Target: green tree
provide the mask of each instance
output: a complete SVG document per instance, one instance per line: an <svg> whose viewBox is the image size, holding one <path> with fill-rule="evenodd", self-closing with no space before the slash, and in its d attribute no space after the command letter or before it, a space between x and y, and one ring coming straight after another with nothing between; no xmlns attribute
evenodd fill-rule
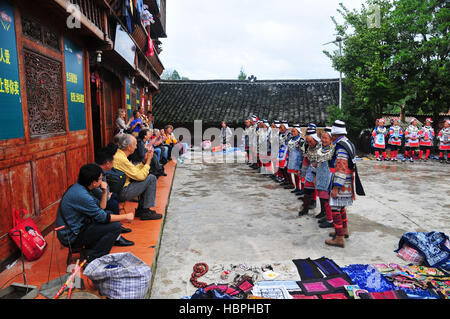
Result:
<svg viewBox="0 0 450 319"><path fill-rule="evenodd" d="M340 24L332 17L338 37L342 39L342 56L337 49L333 52L323 51L331 60L335 69L342 72L345 76L344 85L352 91L352 96L343 99L342 117L355 124L357 129L372 127L375 119L381 116L384 111L396 111L405 104L407 112L420 113L432 112L436 117L439 112L448 110L450 90L449 57L450 46L448 33L450 17L449 1L443 0L366 0L361 9L350 11L341 4L337 11L345 21ZM373 19L374 14L379 14L379 19Z"/></svg>
<svg viewBox="0 0 450 319"><path fill-rule="evenodd" d="M241 67L240 72L238 76L238 80L246 80L247 78L247 76L245 72L244 71L243 67Z"/></svg>
<svg viewBox="0 0 450 319"><path fill-rule="evenodd" d="M352 92L352 99L343 99L343 114L346 115L347 121L354 122L357 130L370 127L386 106L399 98L402 94L398 89L395 81L397 74L390 68L393 51L392 43L396 40L396 33L390 22L390 17L392 5L389 1L368 0L359 13L357 10L350 11L341 3L338 11L344 19L344 24L338 24L333 16L332 20L335 24L338 39L342 39L342 56L337 49L331 53L327 51L323 51L332 61L334 67L345 75L344 86L351 88ZM378 5L380 17L378 25L371 25L370 20L374 13L373 5ZM353 123L348 123L350 127Z"/></svg>
<svg viewBox="0 0 450 319"><path fill-rule="evenodd" d="M175 69L170 76L169 79L170 80L181 80L181 78L179 74Z"/></svg>
<svg viewBox="0 0 450 319"><path fill-rule="evenodd" d="M435 118L440 112L448 111L450 100L450 61L449 57L450 49L449 33L450 23L450 3L446 0L394 0L395 9L392 13L392 23L398 32L398 40L394 44L393 67L402 77L398 79L401 85L409 95L413 96L406 106L407 111L421 114L432 113Z"/></svg>

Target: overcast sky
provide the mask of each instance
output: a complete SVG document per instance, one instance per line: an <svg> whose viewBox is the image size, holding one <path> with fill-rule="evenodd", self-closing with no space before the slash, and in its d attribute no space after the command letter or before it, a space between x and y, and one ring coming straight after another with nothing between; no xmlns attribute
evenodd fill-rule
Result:
<svg viewBox="0 0 450 319"><path fill-rule="evenodd" d="M334 39L335 31L331 16L341 21L339 14L336 10L341 2L349 9L361 9L363 0L211 0L167 0L166 12L167 16L166 28L167 38L160 39L163 44L163 50L160 55L162 62L166 69L176 69L180 74L192 80L211 79L236 79L242 66L247 75L253 74L259 79L308 79L336 78L340 75L332 68L330 60L322 53L324 49L332 50L337 48L332 44L326 46L322 45Z"/></svg>

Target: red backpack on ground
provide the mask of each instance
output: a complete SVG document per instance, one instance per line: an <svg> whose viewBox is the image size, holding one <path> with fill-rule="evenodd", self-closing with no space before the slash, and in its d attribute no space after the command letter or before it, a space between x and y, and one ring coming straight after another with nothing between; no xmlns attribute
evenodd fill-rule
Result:
<svg viewBox="0 0 450 319"><path fill-rule="evenodd" d="M24 220L21 219L19 211L13 208L13 228L9 232L9 234L13 240L22 252L25 257L28 261L32 261L38 259L43 253L47 244L44 238L41 234L38 228L30 217ZM27 210L22 209L24 216L28 214Z"/></svg>

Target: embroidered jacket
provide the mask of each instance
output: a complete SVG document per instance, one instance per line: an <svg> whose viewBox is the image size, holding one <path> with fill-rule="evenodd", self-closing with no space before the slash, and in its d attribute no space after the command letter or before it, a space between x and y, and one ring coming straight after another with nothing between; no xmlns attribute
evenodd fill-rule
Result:
<svg viewBox="0 0 450 319"><path fill-rule="evenodd" d="M388 143L391 145L394 145L401 146L403 136L403 132L402 128L398 125L394 126L394 125L390 127L389 132L389 139Z"/></svg>
<svg viewBox="0 0 450 319"><path fill-rule="evenodd" d="M330 162L330 168L335 170L333 177L332 184L333 188L335 186L339 187L337 199L333 199L335 198L330 199L330 206L334 206L343 207L351 205L353 201L354 197L353 177L354 171L350 169L349 163L355 155L353 154L349 154L345 148L340 144L345 143L354 151L355 150L354 146L345 135L334 142L335 148L334 155Z"/></svg>
<svg viewBox="0 0 450 319"><path fill-rule="evenodd" d="M445 127L439 132L438 137L438 139L440 143L439 149L444 151L447 150L447 151L450 150L450 127L446 128Z"/></svg>
<svg viewBox="0 0 450 319"><path fill-rule="evenodd" d="M281 168L285 168L287 163L288 156L289 156L288 148L288 144L289 140L293 137L289 131L285 131L284 133L280 133L279 136L279 150L278 155L279 167Z"/></svg>
<svg viewBox="0 0 450 319"><path fill-rule="evenodd" d="M411 124L412 125L409 125L405 131L405 139L406 137L405 146L408 147L418 147L419 145L419 129L418 127Z"/></svg>
<svg viewBox="0 0 450 319"><path fill-rule="evenodd" d="M288 143L288 150L289 154L288 163L288 172L291 173L297 173L300 171L303 157L302 146L304 143L304 139L303 139L300 135L300 134L295 137L291 138Z"/></svg>
<svg viewBox="0 0 450 319"><path fill-rule="evenodd" d="M420 146L432 146L433 144L433 140L435 136L435 134L434 129L430 126L423 126L421 130L419 131L420 141Z"/></svg>
<svg viewBox="0 0 450 319"><path fill-rule="evenodd" d="M377 128L373 130L372 135L374 139L374 147L384 149L385 147L385 138L387 135L387 129L384 127L378 126Z"/></svg>

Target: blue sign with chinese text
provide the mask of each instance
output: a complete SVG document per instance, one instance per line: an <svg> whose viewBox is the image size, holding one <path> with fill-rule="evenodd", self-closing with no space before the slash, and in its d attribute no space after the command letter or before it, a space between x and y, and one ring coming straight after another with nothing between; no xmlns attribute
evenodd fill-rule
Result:
<svg viewBox="0 0 450 319"><path fill-rule="evenodd" d="M127 118L130 119L132 115L131 97L131 91L130 80L129 78L125 78L126 90L126 100L127 114Z"/></svg>
<svg viewBox="0 0 450 319"><path fill-rule="evenodd" d="M0 0L0 140L24 137L23 117L21 96L19 74L14 17L14 13L12 5L7 0Z"/></svg>
<svg viewBox="0 0 450 319"><path fill-rule="evenodd" d="M65 72L67 96L69 131L86 130L85 104L84 75L83 50L65 37L64 39Z"/></svg>

